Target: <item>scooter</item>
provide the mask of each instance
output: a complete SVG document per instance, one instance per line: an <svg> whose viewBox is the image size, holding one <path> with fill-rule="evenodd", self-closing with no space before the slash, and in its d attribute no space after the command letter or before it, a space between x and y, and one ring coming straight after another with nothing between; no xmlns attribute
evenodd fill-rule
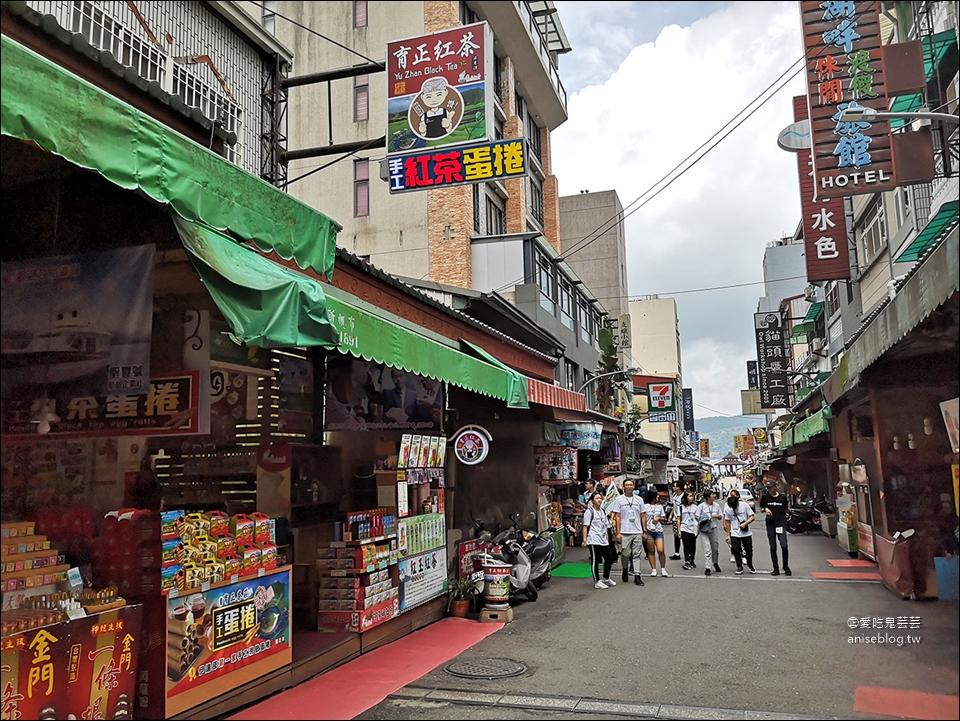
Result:
<svg viewBox="0 0 960 721"><path fill-rule="evenodd" d="M812 500L797 506L789 507L787 511L786 528L788 532L793 534L806 533L822 530L821 519L821 513L829 513L834 512L833 506L824 500L813 504Z"/></svg>
<svg viewBox="0 0 960 721"><path fill-rule="evenodd" d="M477 537L482 540L483 549L480 564L491 562L501 563L510 567L510 597L523 593L531 601L537 601L539 594L539 588L550 576L553 557L552 540L548 551L545 546L542 535L523 530L515 518L511 518L512 525L491 539L488 531L483 528L483 524L475 519L478 532ZM529 541L522 540L523 534L531 534ZM536 557L536 565L531 557L531 552Z"/></svg>
<svg viewBox="0 0 960 721"><path fill-rule="evenodd" d="M555 557L555 550L552 537L553 529L544 531L539 534L521 527L516 517L511 518L516 536L531 561L530 579L538 589L551 578L553 562Z"/></svg>

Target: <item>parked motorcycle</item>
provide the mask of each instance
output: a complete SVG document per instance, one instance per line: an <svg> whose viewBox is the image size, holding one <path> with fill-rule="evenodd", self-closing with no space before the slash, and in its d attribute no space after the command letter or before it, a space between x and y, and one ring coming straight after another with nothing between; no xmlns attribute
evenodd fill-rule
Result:
<svg viewBox="0 0 960 721"><path fill-rule="evenodd" d="M821 513L831 513L836 511L828 501L824 500L815 503L812 499L807 499L787 509L786 530L792 534L808 533L822 530Z"/></svg>
<svg viewBox="0 0 960 721"><path fill-rule="evenodd" d="M537 601L539 594L539 588L550 578L554 553L552 540L544 534L537 534L522 528L516 517L511 517L511 526L492 538L481 522L474 519L477 530L477 538L481 540L483 551L478 563L495 562L510 566L510 595L514 596L522 593L531 601Z"/></svg>

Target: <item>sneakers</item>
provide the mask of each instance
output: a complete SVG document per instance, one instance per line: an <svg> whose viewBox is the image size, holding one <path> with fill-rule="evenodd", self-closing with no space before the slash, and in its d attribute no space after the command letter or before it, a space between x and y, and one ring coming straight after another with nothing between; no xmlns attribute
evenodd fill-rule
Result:
<svg viewBox="0 0 960 721"><path fill-rule="evenodd" d="M706 568L704 572L704 575L709 577L711 574L711 570L708 568Z"/></svg>
<svg viewBox="0 0 960 721"><path fill-rule="evenodd" d="M661 577L665 578L669 577L669 575L665 568L661 568L661 569L660 573Z"/></svg>
<svg viewBox="0 0 960 721"><path fill-rule="evenodd" d="M683 570L690 570L693 568L691 564L689 563L684 563L682 567Z"/></svg>
<svg viewBox="0 0 960 721"><path fill-rule="evenodd" d="M595 589L606 589L609 587L602 581L597 581L595 584Z"/></svg>
<svg viewBox="0 0 960 721"><path fill-rule="evenodd" d="M718 573L722 572L720 565L715 563L713 566L713 570Z"/></svg>
<svg viewBox="0 0 960 721"><path fill-rule="evenodd" d="M656 568L653 568L650 572L649 576L651 577L655 577L657 576L657 572Z"/></svg>
<svg viewBox="0 0 960 721"><path fill-rule="evenodd" d="M735 571L735 575L742 575L743 573L743 569L741 568L739 568Z"/></svg>
<svg viewBox="0 0 960 721"><path fill-rule="evenodd" d="M691 568L696 569L697 567L696 563L694 561L690 561L690 564Z"/></svg>
<svg viewBox="0 0 960 721"><path fill-rule="evenodd" d="M784 569L784 574L787 576L792 576L792 570L786 567Z"/></svg>
<svg viewBox="0 0 960 721"><path fill-rule="evenodd" d="M640 574L637 574L634 579L634 581L635 585L640 586L641 586L645 585Z"/></svg>
<svg viewBox="0 0 960 721"><path fill-rule="evenodd" d="M736 563L736 559L735 556L731 555L730 559L730 563Z"/></svg>
<svg viewBox="0 0 960 721"><path fill-rule="evenodd" d="M778 576L780 575L780 571L776 568L771 571L771 576Z"/></svg>
<svg viewBox="0 0 960 721"><path fill-rule="evenodd" d="M674 554L668 557L671 560L680 560L681 558L680 554Z"/></svg>
<svg viewBox="0 0 960 721"><path fill-rule="evenodd" d="M618 585L615 581L609 578L604 578L602 581L606 586L611 587Z"/></svg>
<svg viewBox="0 0 960 721"><path fill-rule="evenodd" d="M622 570L622 582L627 583L629 578L627 569Z"/></svg>
<svg viewBox="0 0 960 721"><path fill-rule="evenodd" d="M757 572L757 570L751 565L747 567L749 568L751 574L756 574Z"/></svg>

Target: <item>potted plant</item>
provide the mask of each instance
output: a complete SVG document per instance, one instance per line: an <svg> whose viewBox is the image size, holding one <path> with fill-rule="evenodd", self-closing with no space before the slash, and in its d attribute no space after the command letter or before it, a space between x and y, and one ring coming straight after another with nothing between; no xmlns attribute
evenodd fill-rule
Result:
<svg viewBox="0 0 960 721"><path fill-rule="evenodd" d="M473 580L469 578L465 578L454 582L450 585L448 592L447 610L452 616L464 618L468 615L470 609L471 601L475 598L479 596L479 591Z"/></svg>

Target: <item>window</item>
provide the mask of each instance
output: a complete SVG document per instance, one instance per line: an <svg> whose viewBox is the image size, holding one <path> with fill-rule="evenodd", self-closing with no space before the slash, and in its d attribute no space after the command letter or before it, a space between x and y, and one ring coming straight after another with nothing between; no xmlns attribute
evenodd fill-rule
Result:
<svg viewBox="0 0 960 721"><path fill-rule="evenodd" d="M502 107L503 102L501 85L502 83L502 76L501 59L494 55L493 63L494 73L494 89L495 97Z"/></svg>
<svg viewBox="0 0 960 721"><path fill-rule="evenodd" d="M574 330L574 315L575 311L573 303L573 289L571 283L565 278L561 276L558 284L559 296L560 320L563 325L572 331Z"/></svg>
<svg viewBox="0 0 960 721"><path fill-rule="evenodd" d="M486 233L489 235L502 235L506 234L506 217L505 210L499 206L495 200L488 195L486 198Z"/></svg>
<svg viewBox="0 0 960 721"><path fill-rule="evenodd" d="M262 5L261 20L262 25L266 31L272 34L275 34L276 17L276 0L265 0Z"/></svg>
<svg viewBox="0 0 960 721"><path fill-rule="evenodd" d="M555 284L554 267L550 260L544 255L538 254L537 259L537 284L540 291L540 303L541 307L552 315L555 315Z"/></svg>
<svg viewBox="0 0 960 721"><path fill-rule="evenodd" d="M480 198L482 194L480 184L473 184L472 189L474 224L474 234L480 234L481 232Z"/></svg>
<svg viewBox="0 0 960 721"><path fill-rule="evenodd" d="M910 187L901 186L894 189L893 201L895 212L896 225L898 229L904 226L908 221L910 214Z"/></svg>
<svg viewBox="0 0 960 721"><path fill-rule="evenodd" d="M564 387L569 390L575 391L577 387L576 382L576 370L577 368L576 364L568 360L564 361L565 372Z"/></svg>
<svg viewBox="0 0 960 721"><path fill-rule="evenodd" d="M863 255L864 267L869 265L886 244L886 229L882 202L878 199L864 215L864 220L860 234L861 244Z"/></svg>
<svg viewBox="0 0 960 721"><path fill-rule="evenodd" d="M839 309L839 285L835 282L830 285L827 291L826 298L826 314L828 318L833 316Z"/></svg>
<svg viewBox="0 0 960 721"><path fill-rule="evenodd" d="M504 137L503 132L503 122L499 118L495 118L494 125L494 132L495 140L503 140Z"/></svg>
<svg viewBox="0 0 960 721"><path fill-rule="evenodd" d="M588 301L584 299L579 299L579 315L580 337L583 342L587 344L591 344L591 325L592 317Z"/></svg>
<svg viewBox="0 0 960 721"><path fill-rule="evenodd" d="M470 25L479 22L478 16L468 6L466 2L459 2L459 17L461 25Z"/></svg>
<svg viewBox="0 0 960 721"><path fill-rule="evenodd" d="M354 28L365 28L368 24L368 2L365 0L356 0L353 4L353 24Z"/></svg>
<svg viewBox="0 0 960 721"><path fill-rule="evenodd" d="M369 159L359 159L354 161L354 217L365 217L369 215Z"/></svg>
<svg viewBox="0 0 960 721"><path fill-rule="evenodd" d="M529 147L530 152L539 160L542 162L541 147L541 134L540 129L531 115L526 115L525 130L525 134Z"/></svg>
<svg viewBox="0 0 960 721"><path fill-rule="evenodd" d="M354 121L357 122L369 120L369 75L365 74L354 77Z"/></svg>
<svg viewBox="0 0 960 721"><path fill-rule="evenodd" d="M543 193L540 179L533 176L529 177L529 209L532 216L539 224L542 229L544 218Z"/></svg>

